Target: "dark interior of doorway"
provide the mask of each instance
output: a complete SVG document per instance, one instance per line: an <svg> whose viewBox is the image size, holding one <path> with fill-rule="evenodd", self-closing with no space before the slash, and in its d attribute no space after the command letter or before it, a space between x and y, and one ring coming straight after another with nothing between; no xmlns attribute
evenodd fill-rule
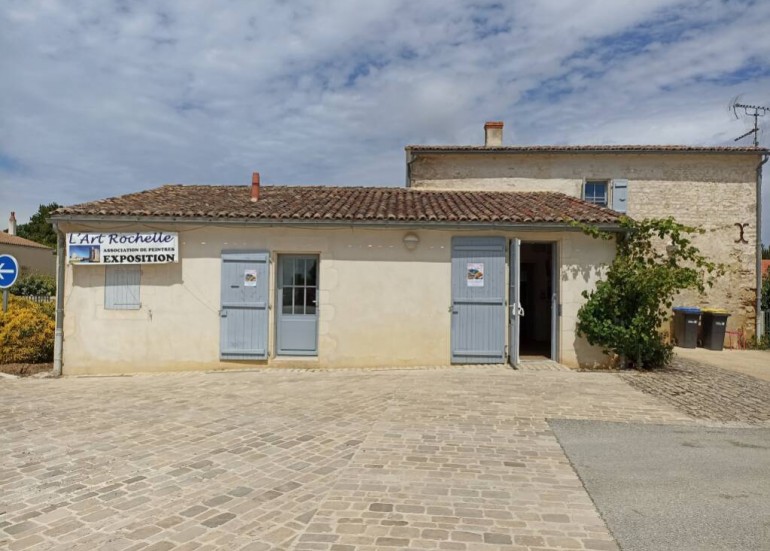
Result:
<svg viewBox="0 0 770 551"><path fill-rule="evenodd" d="M520 292L521 302L524 309L524 315L521 319L520 334L520 356L522 360L530 360L551 358L552 330L552 311L553 275L553 243L532 243L522 242L520 250Z"/></svg>

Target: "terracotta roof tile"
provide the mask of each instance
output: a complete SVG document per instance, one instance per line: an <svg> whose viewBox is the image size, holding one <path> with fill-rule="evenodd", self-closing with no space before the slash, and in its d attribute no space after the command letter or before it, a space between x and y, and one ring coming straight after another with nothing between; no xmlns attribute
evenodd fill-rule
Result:
<svg viewBox="0 0 770 551"><path fill-rule="evenodd" d="M278 186L262 186L259 201L250 202L250 186L167 185L159 188L58 209L53 216L128 216L299 221L378 222L396 222L543 223L561 223L570 219L590 223L615 224L620 216L615 212L560 193L543 192L436 191L384 187Z"/></svg>
<svg viewBox="0 0 770 551"><path fill-rule="evenodd" d="M3 232L0 232L0 245L11 245L46 249L51 250L51 248L47 246L21 237Z"/></svg>

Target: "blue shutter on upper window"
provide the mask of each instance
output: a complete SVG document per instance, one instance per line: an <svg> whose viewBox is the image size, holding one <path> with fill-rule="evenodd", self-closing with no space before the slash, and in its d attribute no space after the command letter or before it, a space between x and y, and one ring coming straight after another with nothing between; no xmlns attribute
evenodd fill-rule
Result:
<svg viewBox="0 0 770 551"><path fill-rule="evenodd" d="M627 212L628 186L628 179L613 179L612 205L612 209L623 214Z"/></svg>

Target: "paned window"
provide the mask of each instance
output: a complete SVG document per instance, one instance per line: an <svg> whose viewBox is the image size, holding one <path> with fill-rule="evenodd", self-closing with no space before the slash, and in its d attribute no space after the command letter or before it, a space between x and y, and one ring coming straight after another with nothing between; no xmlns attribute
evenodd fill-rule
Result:
<svg viewBox="0 0 770 551"><path fill-rule="evenodd" d="M586 180L584 185L583 196L585 201L604 207L608 206L608 182L605 180Z"/></svg>
<svg viewBox="0 0 770 551"><path fill-rule="evenodd" d="M317 257L287 257L282 258L281 271L282 314L293 315L315 315L317 311L317 287L318 261Z"/></svg>

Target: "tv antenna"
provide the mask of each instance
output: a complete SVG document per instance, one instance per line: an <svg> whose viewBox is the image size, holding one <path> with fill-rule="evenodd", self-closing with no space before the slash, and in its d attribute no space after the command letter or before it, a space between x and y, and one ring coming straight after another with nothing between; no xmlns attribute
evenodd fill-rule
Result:
<svg viewBox="0 0 770 551"><path fill-rule="evenodd" d="M753 134L753 145L758 148L759 144L759 129L758 118L770 113L770 108L768 107L745 104L739 102L740 97L736 97L731 103L731 108L736 119L740 118L740 111L742 111L744 116L751 116L754 120L753 128L735 139L734 141L738 141Z"/></svg>

